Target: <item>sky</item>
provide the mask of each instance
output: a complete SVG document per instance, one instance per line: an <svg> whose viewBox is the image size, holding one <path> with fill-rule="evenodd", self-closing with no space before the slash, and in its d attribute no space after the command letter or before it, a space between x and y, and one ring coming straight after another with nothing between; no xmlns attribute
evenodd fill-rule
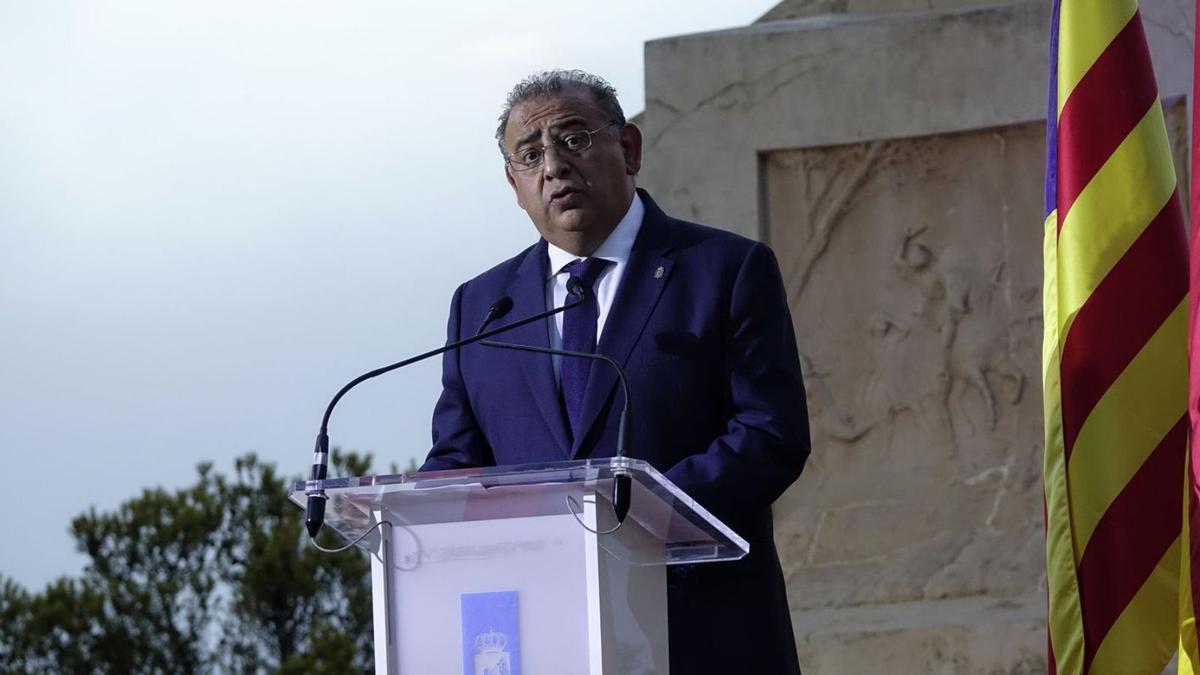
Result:
<svg viewBox="0 0 1200 675"><path fill-rule="evenodd" d="M69 536L70 519L90 508L109 511L147 487L192 485L200 461L228 473L235 458L251 450L289 475L306 473L324 405L345 382L366 371L442 344L449 299L456 285L535 242L537 235L512 196L492 134L504 95L518 79L541 69L575 66L604 76L617 88L627 116L644 108L643 42L656 38L746 25L772 7L775 0L617 0L550 4L519 0L447 3L282 1L166 3L157 0L90 2L0 0L0 454L5 464L0 540L0 573L36 591L56 577L79 574L86 561ZM330 423L331 445L373 454L378 472L423 457L429 446L429 416L440 389L436 359L361 385L341 401Z"/></svg>

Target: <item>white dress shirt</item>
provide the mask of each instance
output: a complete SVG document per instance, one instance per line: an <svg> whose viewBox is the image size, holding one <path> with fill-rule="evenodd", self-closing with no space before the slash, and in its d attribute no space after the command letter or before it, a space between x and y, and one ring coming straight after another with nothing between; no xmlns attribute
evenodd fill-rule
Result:
<svg viewBox="0 0 1200 675"><path fill-rule="evenodd" d="M640 197L635 193L630 208L606 240L590 257L603 259L612 262L601 273L594 285L594 292L599 308L596 335L598 343L631 253L632 247L642 224L645 209ZM547 306L557 308L564 304L567 294L566 285L569 275L563 268L581 258L548 242L548 251L550 276L546 283ZM563 314L554 315L554 321L549 322L550 347L557 349L562 349ZM554 355L552 360L555 377L561 381L561 357Z"/></svg>

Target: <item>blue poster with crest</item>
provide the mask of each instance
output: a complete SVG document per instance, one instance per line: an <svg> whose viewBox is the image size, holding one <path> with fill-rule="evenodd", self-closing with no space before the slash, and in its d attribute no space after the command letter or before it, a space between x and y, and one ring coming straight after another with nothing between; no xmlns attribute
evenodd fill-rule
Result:
<svg viewBox="0 0 1200 675"><path fill-rule="evenodd" d="M518 604L516 591L497 591L499 592L467 593L461 595L461 613L463 660L463 675L520 675L520 646L518 626Z"/></svg>

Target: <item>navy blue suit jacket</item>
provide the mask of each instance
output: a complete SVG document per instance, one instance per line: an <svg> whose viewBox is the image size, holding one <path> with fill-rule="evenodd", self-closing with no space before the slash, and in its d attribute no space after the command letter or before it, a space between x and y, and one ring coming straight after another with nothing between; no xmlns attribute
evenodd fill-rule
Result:
<svg viewBox="0 0 1200 675"><path fill-rule="evenodd" d="M682 673L799 673L783 579L772 536L771 503L799 476L810 449L806 404L794 332L777 263L766 245L726 232L665 216L645 191L639 191L647 209L597 348L622 363L627 370L634 404L632 455L650 463L751 543L751 553L739 562L668 567L671 671ZM503 351L476 345L443 356L443 392L433 415L433 446L422 471L613 456L622 398L614 370L594 363L584 397L582 434L572 440L549 356ZM507 294L515 303L508 317L528 316L546 310L547 244L543 241L460 286L453 296L448 327L449 341L473 335L493 302ZM549 346L548 324L539 321L504 334L504 341Z"/></svg>

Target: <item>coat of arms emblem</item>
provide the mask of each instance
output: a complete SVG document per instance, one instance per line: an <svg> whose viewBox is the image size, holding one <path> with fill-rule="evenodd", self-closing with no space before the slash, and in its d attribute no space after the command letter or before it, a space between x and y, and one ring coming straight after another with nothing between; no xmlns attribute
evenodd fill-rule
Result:
<svg viewBox="0 0 1200 675"><path fill-rule="evenodd" d="M475 636L474 675L511 675L511 656L506 650L508 638L504 633L491 629Z"/></svg>

